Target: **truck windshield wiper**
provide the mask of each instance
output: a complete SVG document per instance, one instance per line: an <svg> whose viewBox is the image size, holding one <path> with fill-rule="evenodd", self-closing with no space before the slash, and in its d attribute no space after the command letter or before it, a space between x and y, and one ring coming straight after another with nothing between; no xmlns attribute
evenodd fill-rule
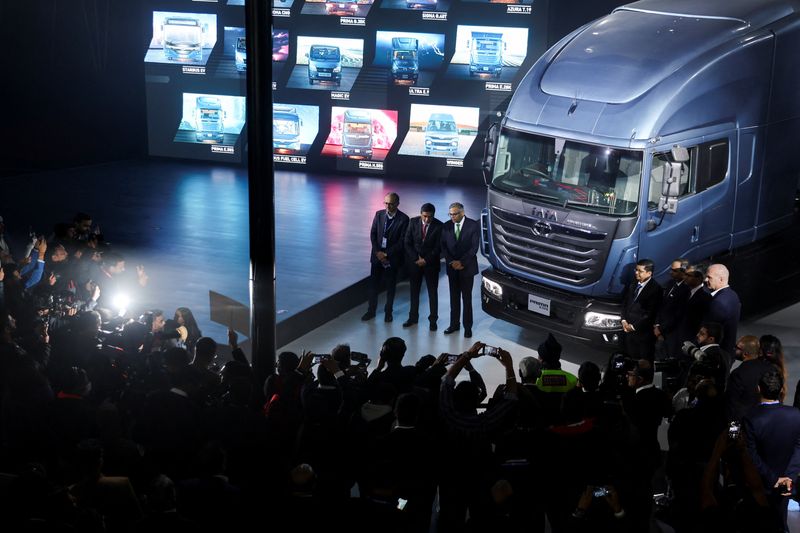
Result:
<svg viewBox="0 0 800 533"><path fill-rule="evenodd" d="M555 200L553 201L560 202L560 197L556 196L538 193L524 189L519 188L515 188L514 191L515 194L536 198L545 198Z"/></svg>

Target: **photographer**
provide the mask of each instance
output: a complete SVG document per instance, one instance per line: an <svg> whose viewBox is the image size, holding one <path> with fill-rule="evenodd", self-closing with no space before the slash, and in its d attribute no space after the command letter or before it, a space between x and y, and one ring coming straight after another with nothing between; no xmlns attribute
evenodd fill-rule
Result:
<svg viewBox="0 0 800 533"><path fill-rule="evenodd" d="M391 337L385 341L381 349L377 366L369 376L367 382L369 387L373 387L379 383L384 382L391 384L399 394L410 392L413 384L420 370L415 366L405 366L401 363L406 352L406 345L404 339L397 337Z"/></svg>
<svg viewBox="0 0 800 533"><path fill-rule="evenodd" d="M440 414L444 423L444 433L442 447L448 451L442 458L443 473L439 491L440 505L439 531L458 531L464 527L464 518L468 508L471 522L478 529L489 522L492 510L491 489L494 479L494 467L495 461L491 445L493 437L509 427L513 422L517 404L517 384L512 358L507 351L500 349L485 352L485 343L477 342L450 366L441 383L439 401ZM489 353L505 367L507 389L505 397L480 414L457 400L456 389L456 378L472 359Z"/></svg>
<svg viewBox="0 0 800 533"><path fill-rule="evenodd" d="M710 322L706 322L701 325L696 337L697 345L689 341L684 342L682 349L683 353L691 359L701 362L716 369L715 376L716 385L720 393L724 393L726 388L727 381L732 361L730 355L721 348L720 343L723 334L721 324Z"/></svg>

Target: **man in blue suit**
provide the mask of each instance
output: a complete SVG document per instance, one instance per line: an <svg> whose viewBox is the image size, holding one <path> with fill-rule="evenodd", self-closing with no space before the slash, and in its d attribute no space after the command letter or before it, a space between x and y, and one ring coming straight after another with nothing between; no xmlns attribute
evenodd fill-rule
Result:
<svg viewBox="0 0 800 533"><path fill-rule="evenodd" d="M469 339L472 335L473 316L472 301L472 290L474 282L474 277L478 272L478 263L477 256L480 239L480 227L476 221L466 218L463 204L456 202L450 205L448 214L451 219L444 224L441 243L442 253L445 259L449 285L451 310L449 327L443 333L450 334L460 330L461 307L463 303L463 316L464 336Z"/></svg>
<svg viewBox="0 0 800 533"><path fill-rule="evenodd" d="M377 296L381 280L385 279L386 289L386 298L384 322L393 322L393 307L398 271L403 265L405 256L404 239L409 220L408 216L398 209L400 199L398 193L392 192L385 196L384 201L385 209L376 212L372 224L370 233L371 243L371 266L368 305L368 311L360 318L364 321L370 320L375 317L377 306Z"/></svg>
<svg viewBox="0 0 800 533"><path fill-rule="evenodd" d="M722 349L729 354L735 353L735 343L738 338L737 331L741 309L741 305L738 295L729 286L729 271L723 264L713 264L707 269L705 281L711 292L712 298L703 322L716 322L721 324L723 328L723 336L718 341Z"/></svg>
<svg viewBox="0 0 800 533"><path fill-rule="evenodd" d="M748 453L762 480L768 501L774 512L774 527L762 531L789 531L786 523L787 515L788 497L800 471L800 410L782 404L780 398L784 377L776 367L764 372L759 380L758 387L761 403L742 420Z"/></svg>

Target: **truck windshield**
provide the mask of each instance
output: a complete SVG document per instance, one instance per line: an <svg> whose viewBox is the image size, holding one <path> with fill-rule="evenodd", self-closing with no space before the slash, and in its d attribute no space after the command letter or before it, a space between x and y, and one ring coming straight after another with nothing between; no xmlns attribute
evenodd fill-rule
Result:
<svg viewBox="0 0 800 533"><path fill-rule="evenodd" d="M428 124L427 130L430 131L448 132L452 132L456 131L456 126L454 121L431 120Z"/></svg>
<svg viewBox="0 0 800 533"><path fill-rule="evenodd" d="M181 44L195 46L200 46L202 38L202 31L200 27L195 25L171 24L169 23L164 26L164 42L171 45Z"/></svg>
<svg viewBox="0 0 800 533"><path fill-rule="evenodd" d="M504 128L499 139L491 186L508 193L600 214L623 216L635 214L638 206L643 156L641 152L529 134Z"/></svg>
<svg viewBox="0 0 800 533"><path fill-rule="evenodd" d="M312 47L310 54L310 58L317 60L322 60L339 61L339 50L335 48L316 48Z"/></svg>
<svg viewBox="0 0 800 533"><path fill-rule="evenodd" d="M398 60L413 61L416 57L416 52L412 51L394 51L394 59Z"/></svg>
<svg viewBox="0 0 800 533"><path fill-rule="evenodd" d="M278 119L276 118L273 122L273 134L278 135L297 135L299 131L299 125L297 120L287 119Z"/></svg>

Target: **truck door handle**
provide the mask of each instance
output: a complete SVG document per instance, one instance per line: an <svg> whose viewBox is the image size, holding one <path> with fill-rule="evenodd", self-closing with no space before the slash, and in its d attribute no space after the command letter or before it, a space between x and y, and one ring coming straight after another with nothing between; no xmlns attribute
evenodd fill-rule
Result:
<svg viewBox="0 0 800 533"><path fill-rule="evenodd" d="M699 238L700 228L698 225L695 225L693 229L691 240L692 243L698 242Z"/></svg>

